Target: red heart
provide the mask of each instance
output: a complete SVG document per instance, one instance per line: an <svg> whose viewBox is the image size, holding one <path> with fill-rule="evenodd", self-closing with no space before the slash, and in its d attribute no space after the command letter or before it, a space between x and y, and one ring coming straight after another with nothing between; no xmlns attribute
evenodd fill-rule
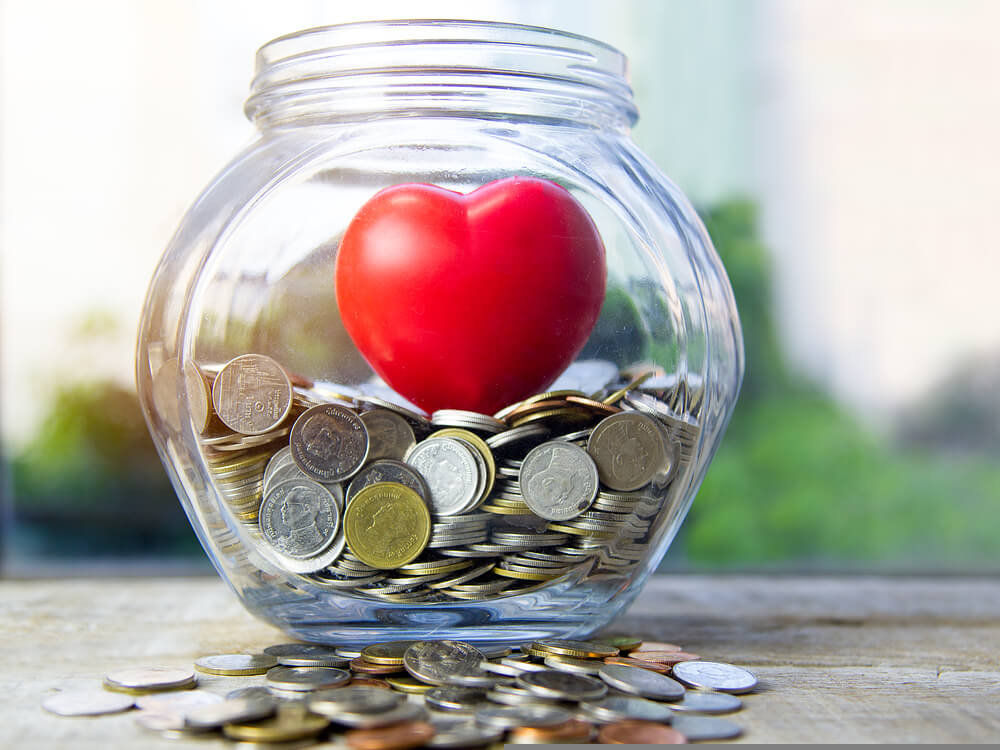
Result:
<svg viewBox="0 0 1000 750"><path fill-rule="evenodd" d="M347 228L337 256L335 278L337 299L344 326L369 364L395 390L429 412L444 407L489 413L546 388L572 361L591 333L604 299L606 276L605 249L588 213L563 187L543 179L515 177L491 182L466 195L427 184L400 184L380 191L361 208Z"/></svg>

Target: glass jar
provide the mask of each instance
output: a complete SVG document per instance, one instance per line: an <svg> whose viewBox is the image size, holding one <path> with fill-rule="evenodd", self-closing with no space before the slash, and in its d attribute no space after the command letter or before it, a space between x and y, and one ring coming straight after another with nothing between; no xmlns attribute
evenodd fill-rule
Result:
<svg viewBox="0 0 1000 750"><path fill-rule="evenodd" d="M283 36L261 47L246 112L261 136L226 167L194 203L168 246L150 284L138 338L136 382L150 430L189 519L216 569L252 613L307 641L348 643L431 637L479 642L586 636L611 620L636 596L677 532L731 416L743 374L742 336L729 282L703 226L687 199L628 139L637 115L622 53L593 39L543 28L463 21L403 21L336 25Z"/></svg>

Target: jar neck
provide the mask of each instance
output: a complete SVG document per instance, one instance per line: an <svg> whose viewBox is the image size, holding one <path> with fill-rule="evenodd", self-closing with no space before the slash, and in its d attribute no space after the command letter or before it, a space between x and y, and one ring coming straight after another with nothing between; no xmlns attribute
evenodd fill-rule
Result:
<svg viewBox="0 0 1000 750"><path fill-rule="evenodd" d="M627 61L621 51L586 37L538 27L474 21L391 21L355 23L309 29L272 40L257 52L255 77L245 107L246 115L262 130L400 117L429 116L543 122L600 129L627 130L639 117L626 79Z"/></svg>

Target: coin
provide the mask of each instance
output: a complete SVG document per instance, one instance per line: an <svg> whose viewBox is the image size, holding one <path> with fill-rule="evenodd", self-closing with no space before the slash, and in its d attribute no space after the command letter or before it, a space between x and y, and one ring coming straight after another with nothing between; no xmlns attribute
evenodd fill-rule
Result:
<svg viewBox="0 0 1000 750"><path fill-rule="evenodd" d="M623 649L631 652L654 651L670 652L683 651L682 647L678 645L670 643L660 642L643 641L637 648L629 649ZM640 655L635 658L642 658Z"/></svg>
<svg viewBox="0 0 1000 750"><path fill-rule="evenodd" d="M187 360L184 365L183 370L188 411L195 429L198 433L203 433L209 425L213 415L211 403L211 392L209 384L204 375L193 360Z"/></svg>
<svg viewBox="0 0 1000 750"><path fill-rule="evenodd" d="M215 704L223 701L223 697L218 694L198 689L193 689L179 692L156 693L140 696L135 699L135 704L138 709L145 711L157 711L161 712L174 711L183 711L198 706Z"/></svg>
<svg viewBox="0 0 1000 750"><path fill-rule="evenodd" d="M631 666L649 670L663 674L668 674L671 670L669 665L641 659L629 657L609 657L603 660L605 664Z"/></svg>
<svg viewBox="0 0 1000 750"><path fill-rule="evenodd" d="M408 694L424 694L433 688L431 685L422 682L405 673L398 673L390 676L386 676L385 680L393 690Z"/></svg>
<svg viewBox="0 0 1000 750"><path fill-rule="evenodd" d="M403 698L397 694L382 688L359 685L349 685L341 688L317 691L306 697L310 710L334 719L341 713L380 713L392 710L403 702Z"/></svg>
<svg viewBox="0 0 1000 750"><path fill-rule="evenodd" d="M429 501L430 491L424 479L415 469L400 461L385 459L372 461L367 464L352 478L346 494L346 501L350 502L360 490L375 483L390 482L401 484L414 490L425 502Z"/></svg>
<svg viewBox="0 0 1000 750"><path fill-rule="evenodd" d="M372 644L364 648L361 653L361 657L370 662L375 664L403 666L404 660L404 655L408 648L418 641L408 640L406 641L394 641Z"/></svg>
<svg viewBox="0 0 1000 750"><path fill-rule="evenodd" d="M598 701L582 702L580 708L598 721L611 722L632 719L667 723L671 722L673 715L671 708L664 704L638 697L614 695L606 697Z"/></svg>
<svg viewBox="0 0 1000 750"><path fill-rule="evenodd" d="M335 717L331 717L336 723L358 728L374 728L392 725L407 721L424 720L427 714L426 710L422 705L404 700L389 710L378 712L352 712L340 711ZM393 695L397 694L386 691Z"/></svg>
<svg viewBox="0 0 1000 750"><path fill-rule="evenodd" d="M666 451L662 434L653 418L637 412L624 412L603 419L594 430L588 442L587 450L596 464L601 482L612 489L623 491L635 490L649 484L664 463Z"/></svg>
<svg viewBox="0 0 1000 750"><path fill-rule="evenodd" d="M620 665L606 665L600 669L599 677L610 686L627 693L639 695L643 697L667 701L681 699L685 693L683 685L664 675L636 667Z"/></svg>
<svg viewBox="0 0 1000 750"><path fill-rule="evenodd" d="M607 694L607 686L600 680L585 675L568 673L552 670L531 672L519 675L516 679L516 684L541 697L563 700L578 701L590 701L599 699Z"/></svg>
<svg viewBox="0 0 1000 750"><path fill-rule="evenodd" d="M482 689L459 687L435 687L424 694L425 703L430 707L438 710L468 713L475 711L486 703L486 692Z"/></svg>
<svg viewBox="0 0 1000 750"><path fill-rule="evenodd" d="M359 417L347 408L332 404L324 404L309 408L299 416L292 427L290 438L291 455L300 469L312 478L320 482L329 483L343 481L357 472L365 462L369 448L369 440L365 425Z"/></svg>
<svg viewBox="0 0 1000 750"><path fill-rule="evenodd" d="M185 712L185 726L196 729L208 729L221 728L224 724L254 721L266 718L275 714L278 703L272 698L237 698L226 700L218 703L196 707Z"/></svg>
<svg viewBox="0 0 1000 750"><path fill-rule="evenodd" d="M118 692L137 694L180 689L187 689L195 687L197 683L194 673L188 670L182 669L155 667L126 669L108 673L104 678L104 684L107 689Z"/></svg>
<svg viewBox="0 0 1000 750"><path fill-rule="evenodd" d="M510 742L515 744L519 743L526 744L585 744L589 742L593 732L593 725L588 722L576 718L572 718L565 722L549 727L520 727L512 729L510 733Z"/></svg>
<svg viewBox="0 0 1000 750"><path fill-rule="evenodd" d="M727 693L743 693L750 692L757 684L757 678L748 670L728 664L708 661L684 661L673 665L673 674L676 679L693 687L719 691Z"/></svg>
<svg viewBox="0 0 1000 750"><path fill-rule="evenodd" d="M597 742L603 744L650 745L655 744L686 744L687 739L681 732L659 723L632 720L610 724L600 729L598 733Z"/></svg>
<svg viewBox="0 0 1000 750"><path fill-rule="evenodd" d="M439 641L419 641L410 646L406 651L404 657L404 668L414 677L425 682L437 685L445 685L456 675L480 674L481 670L479 666L483 659L482 653L472 645L460 641L443 640Z"/></svg>
<svg viewBox="0 0 1000 750"><path fill-rule="evenodd" d="M552 706L520 705L522 706L507 706L483 708L478 710L475 717L478 723L502 729L512 729L518 727L536 727L553 726L565 723L573 717L564 709Z"/></svg>
<svg viewBox="0 0 1000 750"><path fill-rule="evenodd" d="M393 459L401 461L414 444L415 440L414 432L408 421L401 416L389 410L376 408L361 414L360 418L367 430L369 439L368 461L380 459Z"/></svg>
<svg viewBox="0 0 1000 750"><path fill-rule="evenodd" d="M560 521L574 518L588 509L596 497L598 489L598 472L594 462L585 450L571 443L552 441L533 448L526 456L520 470L519 483L523 493L524 501L535 514L545 519Z"/></svg>
<svg viewBox="0 0 1000 750"><path fill-rule="evenodd" d="M101 715L121 712L133 708L134 700L126 694L108 692L107 690L92 689L62 692L49 696L43 701L42 706L46 711L63 716L88 716Z"/></svg>
<svg viewBox="0 0 1000 750"><path fill-rule="evenodd" d="M213 405L222 422L233 431L246 435L257 435L268 432L281 424L291 409L293 396L291 383L285 370L273 359L261 354L246 354L233 359L225 365L215 378L212 391Z"/></svg>
<svg viewBox="0 0 1000 750"><path fill-rule="evenodd" d="M417 444L407 457L406 462L417 470L425 480L430 490L430 506L436 516L446 516L461 513L470 508L476 502L482 477L479 472L475 451L465 443L451 438L429 438Z"/></svg>
<svg viewBox="0 0 1000 750"><path fill-rule="evenodd" d="M286 742L317 735L329 725L329 720L324 717L298 709L283 708L272 718L251 722L226 724L223 728L223 732L229 739L256 742Z"/></svg>
<svg viewBox="0 0 1000 750"><path fill-rule="evenodd" d="M603 663L601 661L560 656L551 655L544 658L544 665L555 670L579 674L590 675L597 675Z"/></svg>
<svg viewBox="0 0 1000 750"><path fill-rule="evenodd" d="M264 674L279 663L277 659L267 654L224 654L199 658L194 662L195 669L206 674L235 676L240 675L255 675Z"/></svg>
<svg viewBox="0 0 1000 750"><path fill-rule="evenodd" d="M616 647L622 652L628 652L640 648L644 643L641 639L635 636L627 634L604 634L606 635L595 636L591 639L593 642L600 643ZM660 650L680 650L680 646L675 649L657 649Z"/></svg>
<svg viewBox="0 0 1000 750"><path fill-rule="evenodd" d="M415 491L397 483L377 483L361 490L347 507L344 516L344 530L348 547L363 562L377 569L392 569L415 560L425 548L430 538L431 520L428 508Z"/></svg>
<svg viewBox="0 0 1000 750"><path fill-rule="evenodd" d="M723 693L711 692L700 690L687 691L682 700L671 703L671 708L676 711L687 713L719 714L733 712L742 709L743 705L742 701L733 695Z"/></svg>
<svg viewBox="0 0 1000 750"><path fill-rule="evenodd" d="M380 664L368 661L362 656L351 660L349 666L354 672L372 675L388 675L397 673L403 671L402 665L396 664Z"/></svg>
<svg viewBox="0 0 1000 750"><path fill-rule="evenodd" d="M273 668L266 673L266 680L269 686L283 690L300 691L309 691L337 687L350 681L352 675L346 670L329 667L288 667L280 666Z"/></svg>
<svg viewBox="0 0 1000 750"><path fill-rule="evenodd" d="M673 727L690 741L702 741L732 739L742 735L742 728L737 724L729 720L708 716L683 715L675 717Z"/></svg>
<svg viewBox="0 0 1000 750"><path fill-rule="evenodd" d="M552 654L581 658L601 658L617 655L618 651L616 647L605 644L587 641L580 641L564 639L547 639L532 642L528 647L528 652L543 657Z"/></svg>
<svg viewBox="0 0 1000 750"><path fill-rule="evenodd" d="M264 499L259 510L259 527L263 536L280 555L300 561L314 559L333 544L340 526L340 514L336 500L329 490L317 482L306 479L293 479L274 486ZM319 569L329 563L324 560L322 566L318 563L312 568Z"/></svg>
<svg viewBox="0 0 1000 750"><path fill-rule="evenodd" d="M644 661L657 663L667 666L671 666L684 661L691 661L700 659L700 656L686 652L680 651L643 651L632 652L633 658L640 659Z"/></svg>
<svg viewBox="0 0 1000 750"><path fill-rule="evenodd" d="M492 451L485 441L477 435L465 429L457 428L445 428L437 431L431 435L429 439L438 438L450 438L459 440L470 446L482 461L479 469L485 468L485 477L481 473L482 485L479 490L477 500L484 498L492 491L496 478L496 466Z"/></svg>
<svg viewBox="0 0 1000 750"><path fill-rule="evenodd" d="M461 724L439 728L435 725L436 735L426 743L426 747L437 748L457 748L478 747L499 741L503 735L503 730L464 722Z"/></svg>
<svg viewBox="0 0 1000 750"><path fill-rule="evenodd" d="M347 745L355 750L405 750L422 746L434 736L435 732L434 728L428 723L420 721L409 721L386 727L369 729L355 729L347 732L343 738Z"/></svg>

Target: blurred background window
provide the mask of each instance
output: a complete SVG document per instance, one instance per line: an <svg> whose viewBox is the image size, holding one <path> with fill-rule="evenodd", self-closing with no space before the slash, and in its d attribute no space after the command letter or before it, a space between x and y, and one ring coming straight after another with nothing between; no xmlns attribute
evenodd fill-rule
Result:
<svg viewBox="0 0 1000 750"><path fill-rule="evenodd" d="M0 356L3 573L11 576L97 571L168 572L209 569L149 440L133 391L134 337L143 296L155 264L186 207L209 180L255 133L241 113L257 46L282 33L329 23L407 17L478 18L556 27L603 39L628 53L640 116L634 139L697 203L733 282L746 338L747 372L738 412L664 567L678 570L993 571L1000 569L1000 321L994 302L1000 267L995 229L1000 193L1000 3L959 0L950 2L795 0L561 0L553 2L369 2L357 7L318 0L176 0L172 2L8 0L2 4L0 59Z"/></svg>

